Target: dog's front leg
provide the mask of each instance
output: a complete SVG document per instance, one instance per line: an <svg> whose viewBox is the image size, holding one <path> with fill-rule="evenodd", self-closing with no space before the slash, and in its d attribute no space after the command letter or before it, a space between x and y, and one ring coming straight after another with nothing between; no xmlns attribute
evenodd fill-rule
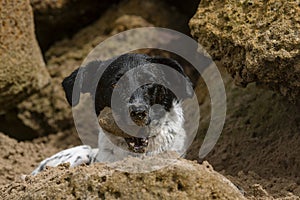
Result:
<svg viewBox="0 0 300 200"><path fill-rule="evenodd" d="M66 163L70 163L70 167L73 167L78 166L82 164L89 164L93 163L98 152L98 149L93 149L89 146L87 145L83 145L61 151L50 157L42 161L39 165L31 174L31 175L35 175L41 171L44 170L46 166L55 167L59 165L60 164Z"/></svg>

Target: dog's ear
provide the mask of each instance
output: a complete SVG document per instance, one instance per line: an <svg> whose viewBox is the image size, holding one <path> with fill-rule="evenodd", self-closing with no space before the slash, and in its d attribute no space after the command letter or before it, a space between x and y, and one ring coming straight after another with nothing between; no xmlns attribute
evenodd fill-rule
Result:
<svg viewBox="0 0 300 200"><path fill-rule="evenodd" d="M62 85L65 92L68 103L72 106L76 106L79 102L80 94L80 92L85 93L90 93L93 97L95 92L95 87L96 89L97 85L96 81L97 71L100 67L101 63L101 61L93 61L89 63L84 67L81 67L77 69L73 72L67 77L63 80Z"/></svg>
<svg viewBox="0 0 300 200"><path fill-rule="evenodd" d="M182 98L192 98L194 93L192 85L192 83L187 75L185 74L183 69L181 65L175 60L170 58L165 58L157 57L155 58L149 58L148 61L152 62L150 63L155 63L159 64L166 65L172 68L184 76L186 81L182 82L179 80L183 80L182 79L178 73L167 74L168 79L169 78L171 78L174 80L178 80L178 84L179 88L182 88L182 84L184 84L184 86L185 90ZM182 93L181 91L180 93Z"/></svg>
<svg viewBox="0 0 300 200"><path fill-rule="evenodd" d="M74 103L74 106L78 104L79 98L79 96L74 99L78 100L76 102L72 102L72 98L74 83L79 70L79 68L74 71L67 77L63 80L62 85L65 92L66 98L68 102L72 107Z"/></svg>

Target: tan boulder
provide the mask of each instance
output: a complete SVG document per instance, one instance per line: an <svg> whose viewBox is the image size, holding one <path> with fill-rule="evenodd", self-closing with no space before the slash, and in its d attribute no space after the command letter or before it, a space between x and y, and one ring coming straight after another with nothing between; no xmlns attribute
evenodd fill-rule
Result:
<svg viewBox="0 0 300 200"><path fill-rule="evenodd" d="M0 112L7 110L9 108L13 107L28 96L40 90L49 83L50 77L47 71L39 48L35 37L32 11L28 0L24 1L8 1L2 0L0 3L0 79Z"/></svg>
<svg viewBox="0 0 300 200"><path fill-rule="evenodd" d="M220 60L234 78L236 83L245 87L248 83L255 82L268 87L288 97L291 101L295 102L299 101L300 93L300 12L299 1L295 0L287 1L278 1L274 0L268 1L259 0L255 1L234 1L228 0L222 1L212 0L214 1L202 0L196 13L190 21L191 33L215 60Z"/></svg>
<svg viewBox="0 0 300 200"><path fill-rule="evenodd" d="M8 199L20 198L23 199L152 199L246 199L239 190L226 178L213 170L211 166L206 162L201 165L194 162L181 159L174 159L172 163L168 163L168 159L163 159L159 157L152 158L148 157L142 161L137 158L129 158L112 164L106 164L96 163L90 166L84 166L68 169L68 165L64 165L56 168L52 168L45 171L34 177L27 177L24 182L15 182L0 188L0 195ZM115 169L115 167L132 170L133 168L138 169L147 168L155 161L167 166L158 170L147 173L135 173Z"/></svg>

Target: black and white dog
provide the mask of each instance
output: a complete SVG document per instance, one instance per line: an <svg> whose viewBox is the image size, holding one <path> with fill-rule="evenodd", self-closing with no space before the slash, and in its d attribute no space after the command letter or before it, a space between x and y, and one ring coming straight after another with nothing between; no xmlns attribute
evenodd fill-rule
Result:
<svg viewBox="0 0 300 200"><path fill-rule="evenodd" d="M70 149L64 150L41 162L40 165L31 173L34 175L41 171L47 166L56 166L60 164L69 162L71 167L77 166L84 163L89 164L93 162L103 162L120 160L130 155L136 156L143 155L151 155L167 151L176 151L182 153L186 145L186 140L187 136L184 127L184 123L185 119L182 106L182 100L192 97L194 93L191 83L178 62L172 59L151 57L143 54L125 54L118 57L105 61L93 61L89 63L82 69L75 70L70 76L65 78L62 84L68 101L70 105L75 106L79 103L79 98L80 94L75 94L73 88L77 87L76 83L80 83L81 93L90 93L94 100L96 116L106 107L111 107L113 91L123 75L131 70L139 68L141 69L126 77L127 85L121 90L119 95L122 102L126 102L121 109L128 111L130 118L142 131L133 136L123 137L116 136L112 133L104 133L102 129L99 134L98 143L98 148L94 149L87 145L78 146ZM158 69L155 65L166 65L173 70L167 73ZM144 76L153 81L145 84L143 84ZM130 95L126 97L127 92L136 87ZM177 89L179 90L180 96L175 95ZM169 89L169 87L175 88L175 92ZM183 82L181 77L185 77ZM126 124L126 120L121 121ZM166 83L163 85L159 83Z"/></svg>

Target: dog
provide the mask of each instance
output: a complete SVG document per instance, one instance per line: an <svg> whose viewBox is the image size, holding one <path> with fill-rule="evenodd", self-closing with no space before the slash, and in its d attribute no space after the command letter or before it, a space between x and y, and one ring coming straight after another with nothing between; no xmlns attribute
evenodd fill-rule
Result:
<svg viewBox="0 0 300 200"><path fill-rule="evenodd" d="M182 106L182 101L188 98L192 98L194 94L192 84L188 77L179 63L173 59L158 57L151 57L147 55L141 54L128 53L105 61L91 61L84 67L79 68L63 80L62 85L65 92L68 103L73 107L79 103L81 93L89 93L94 101L94 106L97 117L105 107L112 107L112 98L119 82L123 80L127 83L120 86L122 87L117 93L119 101L124 103L115 111L120 113L119 118L121 124L129 124L128 120L133 122L138 131L133 135L128 134L128 136L121 137L100 129L98 139L98 148L92 148L87 145L77 146L60 152L42 161L38 167L31 174L35 175L41 171L47 166L55 167L60 164L69 162L71 167L77 166L83 164L90 164L94 162L111 162L123 159L128 156L153 155L167 151L175 151L181 153L185 150L187 139L186 132L184 126L185 118ZM158 70L162 66L167 66L172 70ZM124 115L129 112L129 118Z"/></svg>

